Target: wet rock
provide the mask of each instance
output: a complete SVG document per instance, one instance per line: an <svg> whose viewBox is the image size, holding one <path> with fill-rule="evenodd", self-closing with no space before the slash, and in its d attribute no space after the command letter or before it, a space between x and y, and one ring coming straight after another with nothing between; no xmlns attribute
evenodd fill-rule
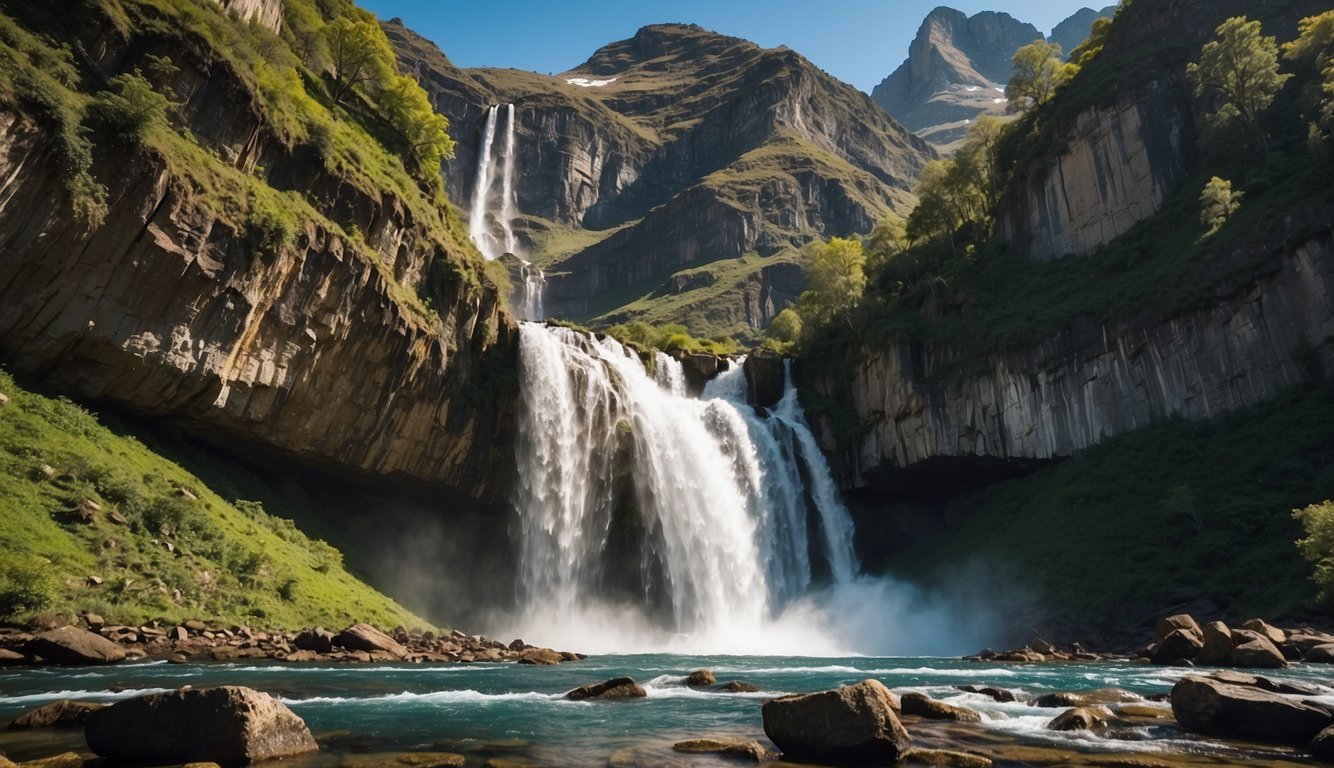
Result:
<svg viewBox="0 0 1334 768"><path fill-rule="evenodd" d="M987 696L1000 703L1015 702L1016 698L1012 692L1007 690L993 687L983 687L968 685L963 686L958 686L958 690L969 693L973 693Z"/></svg>
<svg viewBox="0 0 1334 768"><path fill-rule="evenodd" d="M281 702L266 694L245 687L226 686L206 689L185 689L129 699L95 712L86 720L85 735L90 749L98 755L117 761L139 764L182 762L211 760L222 763L251 762L315 751L318 747L305 723Z"/></svg>
<svg viewBox="0 0 1334 768"><path fill-rule="evenodd" d="M905 715L914 715L930 719L960 722L981 722L981 715L973 710L932 699L921 693L912 692L901 695L901 712Z"/></svg>
<svg viewBox="0 0 1334 768"><path fill-rule="evenodd" d="M393 768L399 766L411 768L463 768L466 761L464 755L441 752L411 752L409 753L395 753L358 755L345 758L339 764L340 768Z"/></svg>
<svg viewBox="0 0 1334 768"><path fill-rule="evenodd" d="M1230 664L1240 667L1265 668L1283 668L1287 666L1287 661L1274 644L1264 637L1256 636L1251 639L1234 647L1230 656Z"/></svg>
<svg viewBox="0 0 1334 768"><path fill-rule="evenodd" d="M565 661L561 653L552 650L541 648L527 648L519 653L518 663L532 665L557 665Z"/></svg>
<svg viewBox="0 0 1334 768"><path fill-rule="evenodd" d="M644 698L648 695L633 679L626 677L611 679L602 683L586 685L569 691L564 698L568 700L579 701L590 699L617 699Z"/></svg>
<svg viewBox="0 0 1334 768"><path fill-rule="evenodd" d="M615 751L609 758L607 763L610 768L691 768L691 763L635 748L628 748Z"/></svg>
<svg viewBox="0 0 1334 768"><path fill-rule="evenodd" d="M1288 636L1287 644L1292 646L1303 653L1316 646L1328 644L1334 644L1334 635L1330 635L1322 633L1298 632L1294 632Z"/></svg>
<svg viewBox="0 0 1334 768"><path fill-rule="evenodd" d="M56 756L29 761L19 764L18 768L84 768L84 759L74 752L68 752Z"/></svg>
<svg viewBox="0 0 1334 768"><path fill-rule="evenodd" d="M756 693L760 691L756 686L750 683L742 681L729 681L721 686L721 690L731 693Z"/></svg>
<svg viewBox="0 0 1334 768"><path fill-rule="evenodd" d="M896 762L910 747L910 737L895 714L893 697L884 685L874 680L867 680L857 684L823 692L789 695L765 703L762 710L765 733L787 757L823 762L854 763Z"/></svg>
<svg viewBox="0 0 1334 768"><path fill-rule="evenodd" d="M1202 635L1201 627L1190 614L1177 614L1159 619L1155 625L1155 630L1159 639L1164 640L1175 631L1184 631L1199 640Z"/></svg>
<svg viewBox="0 0 1334 768"><path fill-rule="evenodd" d="M61 727L81 725L91 713L104 708L105 704L65 700L59 700L21 714L10 723L9 729L25 729L51 727Z"/></svg>
<svg viewBox="0 0 1334 768"><path fill-rule="evenodd" d="M1106 725L1107 721L1112 717L1111 711L1105 707L1097 706L1093 707L1078 707L1067 710L1056 717L1047 726L1048 730L1061 731L1089 730Z"/></svg>
<svg viewBox="0 0 1334 768"><path fill-rule="evenodd" d="M306 629L297 634L293 640L292 645L299 650L309 651L317 654L332 653L334 646L334 635L323 627L317 627L312 629Z"/></svg>
<svg viewBox="0 0 1334 768"><path fill-rule="evenodd" d="M396 658L402 658L408 655L407 649L393 638L368 624L360 623L351 626L339 633L335 640L335 645L354 651L360 651L370 653L384 653Z"/></svg>
<svg viewBox="0 0 1334 768"><path fill-rule="evenodd" d="M21 653L7 649L0 648L0 667L16 666L25 664L29 662L29 657Z"/></svg>
<svg viewBox="0 0 1334 768"><path fill-rule="evenodd" d="M1309 746L1311 753L1320 760L1327 762L1334 762L1334 725L1321 730L1314 738Z"/></svg>
<svg viewBox="0 0 1334 768"><path fill-rule="evenodd" d="M1173 665L1193 660L1203 647L1200 630L1196 627L1193 633L1187 629L1175 629L1165 636L1151 657L1152 664L1160 665Z"/></svg>
<svg viewBox="0 0 1334 768"><path fill-rule="evenodd" d="M766 349L755 349L748 355L743 366L747 387L747 400L749 404L769 408L774 407L783 398L786 382L786 366L782 357Z"/></svg>
<svg viewBox="0 0 1334 768"><path fill-rule="evenodd" d="M710 670L702 669L691 672L685 679L685 685L694 688L702 688L714 685L716 684L716 678Z"/></svg>
<svg viewBox="0 0 1334 768"><path fill-rule="evenodd" d="M1334 663L1334 643L1314 646L1307 650L1302 657L1304 661L1311 663Z"/></svg>
<svg viewBox="0 0 1334 768"><path fill-rule="evenodd" d="M757 741L724 741L709 739L694 739L676 743L672 746L675 751L694 754L717 754L721 756L758 763L773 761L779 758L778 753L764 747Z"/></svg>
<svg viewBox="0 0 1334 768"><path fill-rule="evenodd" d="M1263 636L1268 640L1275 645L1280 645L1287 641L1287 633L1280 629L1269 624L1261 619L1256 618L1247 621L1242 624L1243 629L1255 632Z"/></svg>
<svg viewBox="0 0 1334 768"><path fill-rule="evenodd" d="M1292 744L1306 746L1320 732L1334 722L1334 714L1324 708L1303 702L1298 698L1274 693L1257 688L1228 684L1216 679L1188 676L1177 683L1172 689L1171 702L1174 715L1184 729L1215 736Z"/></svg>
<svg viewBox="0 0 1334 768"><path fill-rule="evenodd" d="M1195 658L1195 663L1203 665L1218 666L1228 664L1234 644L1231 630L1222 621L1213 621L1205 625L1202 630L1203 645Z"/></svg>
<svg viewBox="0 0 1334 768"><path fill-rule="evenodd" d="M67 626L37 634L25 644L24 651L56 664L81 665L94 665L115 663L126 659L126 653L120 646L96 634L71 626Z"/></svg>
<svg viewBox="0 0 1334 768"><path fill-rule="evenodd" d="M1050 692L1042 695L1033 700L1032 704L1037 707L1044 708L1066 708L1077 707L1080 703L1080 699L1077 694L1069 692Z"/></svg>
<svg viewBox="0 0 1334 768"><path fill-rule="evenodd" d="M1299 696L1313 697L1323 695L1323 691L1317 687L1290 682L1273 680L1269 678L1235 670L1222 670L1209 675L1210 678L1227 684L1258 688L1268 692Z"/></svg>
<svg viewBox="0 0 1334 768"><path fill-rule="evenodd" d="M901 763L908 765L939 766L947 768L988 768L994 764L990 758L978 754L949 750L925 749L911 749Z"/></svg>

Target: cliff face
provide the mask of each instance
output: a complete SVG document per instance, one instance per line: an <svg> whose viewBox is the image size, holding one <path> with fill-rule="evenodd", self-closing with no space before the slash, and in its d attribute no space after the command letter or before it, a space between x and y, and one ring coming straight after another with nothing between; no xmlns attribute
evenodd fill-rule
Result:
<svg viewBox="0 0 1334 768"><path fill-rule="evenodd" d="M254 22L271 30L277 34L281 29L283 10L282 0L214 0L221 6L244 22Z"/></svg>
<svg viewBox="0 0 1334 768"><path fill-rule="evenodd" d="M801 245L813 237L864 233L889 211L906 212L914 179L933 151L883 114L862 93L829 77L790 49L761 49L752 43L681 25L647 26L630 39L607 45L578 67L555 78L503 69L460 70L422 39L392 21L385 26L405 68L423 83L439 110L451 118L460 149L449 169L451 194L462 207L470 203L489 104L515 105L518 229L529 258L549 269L549 314L588 320L622 309L608 294L643 296L681 270L733 259L752 251L768 254ZM507 129L502 111L498 135Z"/></svg>
<svg viewBox="0 0 1334 768"><path fill-rule="evenodd" d="M857 415L870 427L849 467L851 486L876 484L895 469L943 457L1016 461L1064 457L1112 436L1170 417L1205 418L1270 399L1286 388L1308 380L1313 366L1334 364L1334 344L1320 341L1334 337L1334 239L1310 241L1274 263L1271 270L1239 285L1213 307L1150 324L1124 323L1079 326L1017 354L991 356L988 374L946 384L931 381L949 355L936 347L895 344L875 351L854 373L850 388Z"/></svg>
<svg viewBox="0 0 1334 768"><path fill-rule="evenodd" d="M1137 96L1112 106L1094 108L1080 114L1064 140L1060 155L1029 171L1008 198L997 219L998 235L1040 260L1088 252L1128 231L1135 224L1154 213L1185 174L1188 164L1187 152L1192 151L1194 126L1185 84L1174 77L1149 82Z"/></svg>
<svg viewBox="0 0 1334 768"><path fill-rule="evenodd" d="M504 494L513 388L504 384L517 352L517 335L490 282L478 278L465 253L416 218L406 200L390 190L368 191L327 170L318 153L277 140L234 73L190 49L173 50L182 101L174 119L245 178L259 175L275 188L301 191L362 236L354 242L318 215L302 224L288 247L263 248L252 227L227 212L193 176L150 147L97 148L94 175L108 183L107 216L95 226L81 228L72 220L57 149L50 132L10 110L0 113L0 351L9 366L67 392L169 419L182 428L243 451L278 453L345 476L391 476L479 499ZM109 74L133 68L138 49L128 44L99 46L98 69ZM424 312L416 297L429 301L434 311Z"/></svg>

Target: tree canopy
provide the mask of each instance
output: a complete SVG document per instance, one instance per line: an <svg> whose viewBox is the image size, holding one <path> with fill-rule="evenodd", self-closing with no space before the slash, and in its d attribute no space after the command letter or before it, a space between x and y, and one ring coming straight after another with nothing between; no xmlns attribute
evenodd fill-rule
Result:
<svg viewBox="0 0 1334 768"><path fill-rule="evenodd" d="M1207 125L1216 130L1225 129L1228 125L1239 124L1247 130L1260 149L1267 153L1268 143L1261 115L1269 107L1278 91L1292 75L1279 73L1277 44L1275 38L1263 36L1260 22L1232 16L1215 29L1217 37L1203 47L1199 61L1190 63L1187 72L1197 97L1212 95L1219 99L1219 107L1206 115Z"/></svg>
<svg viewBox="0 0 1334 768"><path fill-rule="evenodd" d="M325 26L324 33L328 45L334 82L333 99L340 103L354 88L380 84L386 82L392 74L395 56L383 32L373 21L346 17L339 17Z"/></svg>
<svg viewBox="0 0 1334 768"><path fill-rule="evenodd" d="M1014 72L1007 85L1006 94L1009 101L1008 109L1013 112L1027 112L1050 101L1058 89L1073 76L1079 67L1063 61L1061 46L1040 39L1018 49L1013 58Z"/></svg>
<svg viewBox="0 0 1334 768"><path fill-rule="evenodd" d="M866 286L865 257L860 239L835 237L826 242L816 241L807 246L804 253L810 288L802 297L801 304L806 315L821 323L840 317L851 324L851 313L859 301Z"/></svg>

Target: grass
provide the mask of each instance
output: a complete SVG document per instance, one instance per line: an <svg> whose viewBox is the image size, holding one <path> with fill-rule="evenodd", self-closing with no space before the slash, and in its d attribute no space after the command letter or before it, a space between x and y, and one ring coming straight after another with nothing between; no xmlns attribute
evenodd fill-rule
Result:
<svg viewBox="0 0 1334 768"><path fill-rule="evenodd" d="M49 609L66 614L93 610L113 622L137 623L158 619L174 622L195 618L275 629L369 621L382 626L407 625L428 626L425 621L347 573L338 550L303 533L292 521L267 514L259 502L221 495L179 465L153 452L134 436L109 429L96 416L65 399L54 399L21 389L9 375L0 372L0 390L11 399L0 410L0 549L11 560L49 571Z"/></svg>
<svg viewBox="0 0 1334 768"><path fill-rule="evenodd" d="M1278 619L1306 615L1316 594L1309 567L1293 544L1303 533L1291 510L1334 496L1334 389L1312 386L1260 407L1201 422L1169 421L1111 439L1054 466L985 489L964 521L936 538L921 541L895 559L892 569L900 574L945 576L953 565L975 559L999 561L1017 576L1016 590L1030 589L1059 620L1117 628L1162 606L1165 595L1182 586L1198 586L1234 618L1264 617Z"/></svg>
<svg viewBox="0 0 1334 768"><path fill-rule="evenodd" d="M738 258L718 260L702 266L679 271L660 286L595 317L591 322L596 326L630 322L640 322L655 326L680 323L697 336L734 338L743 343L756 343L764 331L748 324L744 310L744 293L747 283L756 279L763 268L781 264L800 264L800 254L795 251L784 251L766 258L752 252ZM675 293L670 286L679 279L683 284L699 286Z"/></svg>

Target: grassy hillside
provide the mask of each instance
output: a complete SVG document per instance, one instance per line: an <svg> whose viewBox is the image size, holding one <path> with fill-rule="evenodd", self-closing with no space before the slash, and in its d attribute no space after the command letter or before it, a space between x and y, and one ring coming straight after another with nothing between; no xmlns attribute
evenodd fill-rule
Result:
<svg viewBox="0 0 1334 768"><path fill-rule="evenodd" d="M334 626L364 619L386 627L400 624L424 626L428 623L347 573L338 550L301 532L291 521L267 514L260 503L221 495L175 463L153 452L132 435L109 429L96 416L70 402L23 390L6 374L0 372L0 390L10 401L0 408L0 521L0 618L20 619L42 609L68 614L91 610L112 621L131 623L157 618L173 621L197 618L271 628L292 628L319 624Z"/></svg>
<svg viewBox="0 0 1334 768"><path fill-rule="evenodd" d="M895 557L893 571L916 578L947 578L958 563L979 560L1002 563L1013 577L1012 592L1031 594L1061 622L1119 627L1162 606L1168 593L1183 587L1196 586L1234 618L1299 616L1316 595L1311 566L1301 558L1293 542L1303 534L1291 510L1334 496L1334 389L1324 386L1298 391L1263 407L1204 422L1170 421L1112 439L1032 475L986 488L971 504L972 509L959 524Z"/></svg>

